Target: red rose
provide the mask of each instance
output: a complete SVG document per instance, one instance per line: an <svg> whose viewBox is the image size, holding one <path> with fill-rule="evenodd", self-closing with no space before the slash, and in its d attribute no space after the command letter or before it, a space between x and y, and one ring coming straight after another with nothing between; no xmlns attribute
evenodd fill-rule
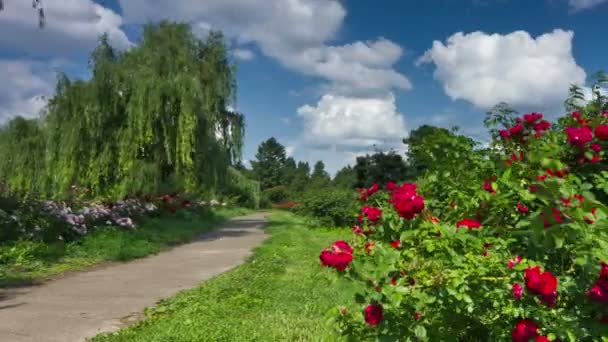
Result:
<svg viewBox="0 0 608 342"><path fill-rule="evenodd" d="M596 127L595 132L595 137L599 140L608 140L608 125L600 125Z"/></svg>
<svg viewBox="0 0 608 342"><path fill-rule="evenodd" d="M523 288L520 283L516 283L512 285L512 290L514 298L518 300L522 298L523 294Z"/></svg>
<svg viewBox="0 0 608 342"><path fill-rule="evenodd" d="M402 186L397 188L392 194L391 198L391 202L398 213L400 217L410 220L412 219L423 210L425 206L423 197L417 194L416 188L416 184L403 184Z"/></svg>
<svg viewBox="0 0 608 342"><path fill-rule="evenodd" d="M507 130L500 130L498 131L500 136L504 139L508 139L510 136L509 131Z"/></svg>
<svg viewBox="0 0 608 342"><path fill-rule="evenodd" d="M486 180L483 185L484 190L485 190L490 193L495 194L496 192L493 187L491 182L490 182Z"/></svg>
<svg viewBox="0 0 608 342"><path fill-rule="evenodd" d="M538 338L538 327L532 320L525 319L516 323L515 327L512 331L512 338L513 342L528 342L532 338Z"/></svg>
<svg viewBox="0 0 608 342"><path fill-rule="evenodd" d="M608 302L608 265L602 262L601 265L601 269L598 278L591 289L587 293L588 297L595 301L600 303L604 303Z"/></svg>
<svg viewBox="0 0 608 342"><path fill-rule="evenodd" d="M602 149L601 145L599 145L594 143L590 145L590 148L595 152L599 153Z"/></svg>
<svg viewBox="0 0 608 342"><path fill-rule="evenodd" d="M191 202L187 200L185 200L181 202L182 207L191 207Z"/></svg>
<svg viewBox="0 0 608 342"><path fill-rule="evenodd" d="M587 126L583 127L566 127L566 131L568 143L575 146L582 147L593 139L592 130Z"/></svg>
<svg viewBox="0 0 608 342"><path fill-rule="evenodd" d="M521 256L516 256L515 259L510 259L508 262L508 266L511 270L516 264L519 264L522 260Z"/></svg>
<svg viewBox="0 0 608 342"><path fill-rule="evenodd" d="M417 312L415 312L414 316L414 320L419 320L421 317L421 313Z"/></svg>
<svg viewBox="0 0 608 342"><path fill-rule="evenodd" d="M545 336L539 336L536 338L536 342L550 342L550 340Z"/></svg>
<svg viewBox="0 0 608 342"><path fill-rule="evenodd" d="M523 128L522 124L518 124L514 126L512 126L509 130L509 134L512 136L521 134L523 130Z"/></svg>
<svg viewBox="0 0 608 342"><path fill-rule="evenodd" d="M398 187L396 183L392 181L389 181L386 185L386 189L391 192L395 191Z"/></svg>
<svg viewBox="0 0 608 342"><path fill-rule="evenodd" d="M391 242L391 246L396 249L400 248L401 246L401 242L400 240L396 240Z"/></svg>
<svg viewBox="0 0 608 342"><path fill-rule="evenodd" d="M338 241L337 241L332 244L332 248L333 248L335 252L343 252L351 254L353 253L353 249L346 241L340 240Z"/></svg>
<svg viewBox="0 0 608 342"><path fill-rule="evenodd" d="M540 265L535 267L529 267L524 271L525 275L525 281L527 290L535 294L543 296L550 296L554 294L556 290L558 284L558 280L554 275L547 271L543 272L540 271Z"/></svg>
<svg viewBox="0 0 608 342"><path fill-rule="evenodd" d="M518 209L520 213L525 214L529 212L529 208L526 206L520 203L517 204L517 209Z"/></svg>
<svg viewBox="0 0 608 342"><path fill-rule="evenodd" d="M367 207L367 206L362 208L362 212L364 216L368 218L369 221L374 222L378 221L380 218L382 214L382 210L378 208L372 207ZM362 218L362 216L360 216L360 221Z"/></svg>
<svg viewBox="0 0 608 342"><path fill-rule="evenodd" d="M378 304L370 304L365 308L364 313L365 321L368 325L372 326L376 326L382 321L383 317L383 309L382 305Z"/></svg>
<svg viewBox="0 0 608 342"><path fill-rule="evenodd" d="M457 228L464 226L468 228L469 229L480 228L481 226L480 222L477 221L472 219L471 219L466 218L458 222L457 223Z"/></svg>

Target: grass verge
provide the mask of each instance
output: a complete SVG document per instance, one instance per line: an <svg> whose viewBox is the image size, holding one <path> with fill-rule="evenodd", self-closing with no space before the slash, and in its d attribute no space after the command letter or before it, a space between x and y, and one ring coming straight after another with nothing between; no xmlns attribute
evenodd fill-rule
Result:
<svg viewBox="0 0 608 342"><path fill-rule="evenodd" d="M154 218L148 220L136 230L132 231L114 227L100 230L89 235L78 241L67 244L60 243L48 244L26 241L21 241L0 247L0 287L6 287L24 285L40 282L47 278L71 271L81 270L104 262L125 261L154 254L173 246L191 241L200 233L211 230L230 218L251 212L245 209L226 209L222 208L214 211L204 216L192 216L176 215L172 217Z"/></svg>
<svg viewBox="0 0 608 342"><path fill-rule="evenodd" d="M273 213L266 230L271 235L247 262L234 270L203 283L200 287L182 292L172 298L167 299L147 311L147 319L134 326L112 334L97 336L94 342L143 341L149 342L160 341L327 341L338 340L331 326L325 323L324 313L332 307L352 302L355 289L349 284L333 276L327 277L332 271L320 267L318 257L320 251L334 241L349 236L349 231L343 230L307 229L302 219L286 213ZM336 280L339 284L330 284Z"/></svg>

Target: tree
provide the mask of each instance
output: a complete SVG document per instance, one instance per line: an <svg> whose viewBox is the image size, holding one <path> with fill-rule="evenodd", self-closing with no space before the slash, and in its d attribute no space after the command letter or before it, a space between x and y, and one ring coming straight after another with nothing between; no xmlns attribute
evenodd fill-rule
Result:
<svg viewBox="0 0 608 342"><path fill-rule="evenodd" d="M512 108L505 102L501 102L493 107L490 111L486 112L486 116L484 119L484 125L489 128L494 137L497 137L498 135L497 129L494 127L500 126L509 127L515 124L515 118L518 114L516 110Z"/></svg>
<svg viewBox="0 0 608 342"><path fill-rule="evenodd" d="M116 52L110 45L106 35L102 36L99 44L92 54L90 62L92 78L86 81L70 79L63 74L58 77L55 94L49 101L44 116L39 121L44 141L38 151L31 150L26 157L45 161L40 177L26 182L8 182L12 190L23 192L39 191L49 195L57 195L67 191L72 184L91 188L94 194L120 197L138 192L152 192L169 185L177 190L196 191L203 189L210 192L226 183L227 168L239 160L243 142L244 120L243 115L225 110L234 101L235 91L234 67L229 61L223 38L220 32L212 32L204 41L195 37L188 24L162 23L144 26L142 44L123 53ZM0 178L12 180L19 171L10 167L1 167ZM0 163L8 163L6 155L12 151L0 147ZM15 141L1 140L0 145L11 146Z"/></svg>
<svg viewBox="0 0 608 342"><path fill-rule="evenodd" d="M466 152L472 151L476 143L470 138L462 135L458 135L452 130L427 125L423 125L411 131L409 137L402 141L408 146L407 156L408 174L408 178L416 178L426 170L433 167L442 167L444 161L448 158L454 158L451 152L460 153L457 151Z"/></svg>
<svg viewBox="0 0 608 342"><path fill-rule="evenodd" d="M291 190L295 193L300 193L304 192L310 183L310 167L308 163L299 161L297 165L292 181L290 185Z"/></svg>
<svg viewBox="0 0 608 342"><path fill-rule="evenodd" d="M348 165L338 171L332 181L333 185L337 187L346 189L350 189L354 187L356 183L356 175L355 171L352 166Z"/></svg>
<svg viewBox="0 0 608 342"><path fill-rule="evenodd" d="M311 182L312 182L314 186L321 186L329 184L330 180L330 176L329 175L325 170L325 164L321 161L317 161L314 166L313 171L311 175Z"/></svg>
<svg viewBox="0 0 608 342"><path fill-rule="evenodd" d="M379 151L371 155L368 154L364 156L357 157L356 164L353 169L355 174L355 186L359 188L370 187L374 182L382 186L391 181L402 181L406 179L407 173L407 167L402 157L394 151L384 152Z"/></svg>
<svg viewBox="0 0 608 342"><path fill-rule="evenodd" d="M286 152L285 147L281 144L280 144L273 136L259 145L258 150L255 156L256 160L251 162L254 176L257 180L261 182L261 188L264 190L279 185L283 184L283 171L286 161Z"/></svg>

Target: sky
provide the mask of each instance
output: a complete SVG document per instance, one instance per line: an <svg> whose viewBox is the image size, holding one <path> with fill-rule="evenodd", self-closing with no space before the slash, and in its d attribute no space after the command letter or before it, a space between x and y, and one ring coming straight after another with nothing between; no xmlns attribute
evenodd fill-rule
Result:
<svg viewBox="0 0 608 342"><path fill-rule="evenodd" d="M423 124L445 127L459 126L461 132L483 142L488 136L483 124L484 113L503 100L522 113L540 111L550 118L563 114L562 104L570 85L590 86L590 77L597 71L607 70L608 0L428 0L422 1L292 0L68 0L43 2L47 20L45 29L38 29L36 12L26 0L4 0L5 9L0 15L0 125L15 116L36 117L52 94L57 70L76 78L88 78L88 56L101 33L108 33L112 45L123 50L137 45L143 23L165 19L190 23L195 33L202 37L210 30L223 30L237 71L238 96L234 108L245 115L247 127L243 160L253 160L259 144L270 137L276 137L294 159L312 162L323 160L330 174L355 160L356 156L379 150L405 151L402 140L413 129Z"/></svg>

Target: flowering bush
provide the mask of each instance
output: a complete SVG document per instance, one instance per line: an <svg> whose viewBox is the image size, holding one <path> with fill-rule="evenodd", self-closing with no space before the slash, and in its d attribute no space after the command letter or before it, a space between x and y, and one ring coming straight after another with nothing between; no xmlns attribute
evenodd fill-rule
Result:
<svg viewBox="0 0 608 342"><path fill-rule="evenodd" d="M470 150L465 154L454 145L460 156L440 169L432 169L420 179L422 185L390 183L385 189L361 192L362 210L351 242L339 241L321 254L322 265L334 268L338 274L360 284L361 290L355 299L360 305L360 311L335 310L335 318L342 333L358 340L374 338L409 341L500 340L527 341L606 341L608 336L608 243L606 196L608 177L604 155L608 137L608 116L576 113L563 120L565 127L552 126L540 113L526 114L498 132L494 151L479 152Z"/></svg>

